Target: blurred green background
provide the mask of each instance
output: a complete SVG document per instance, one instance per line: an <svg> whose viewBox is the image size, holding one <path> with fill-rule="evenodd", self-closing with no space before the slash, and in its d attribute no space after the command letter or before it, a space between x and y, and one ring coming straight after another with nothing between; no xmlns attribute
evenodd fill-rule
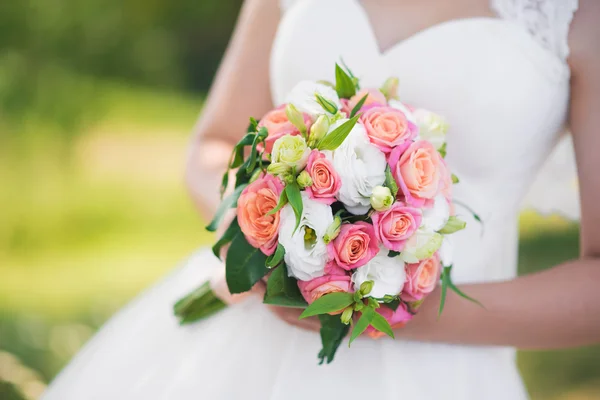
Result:
<svg viewBox="0 0 600 400"><path fill-rule="evenodd" d="M104 321L137 293L210 240L187 197L182 180L187 140L234 24L241 0L200 1L182 0L7 0L0 2L0 399L37 399L45 386ZM597 347L566 351L521 353L518 361L533 399L600 399L600 352ZM522 217L521 272L537 270L577 256L578 227L557 217L545 218L527 213Z"/></svg>

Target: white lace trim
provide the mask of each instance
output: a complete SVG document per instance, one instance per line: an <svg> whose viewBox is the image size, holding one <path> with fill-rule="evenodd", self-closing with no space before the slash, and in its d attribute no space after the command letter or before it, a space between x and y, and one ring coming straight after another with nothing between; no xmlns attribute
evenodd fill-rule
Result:
<svg viewBox="0 0 600 400"><path fill-rule="evenodd" d="M565 62L569 55L568 38L569 29L573 16L579 5L579 0L491 0L491 7L499 16L505 19L514 21L522 26L544 47L556 55L561 61Z"/></svg>

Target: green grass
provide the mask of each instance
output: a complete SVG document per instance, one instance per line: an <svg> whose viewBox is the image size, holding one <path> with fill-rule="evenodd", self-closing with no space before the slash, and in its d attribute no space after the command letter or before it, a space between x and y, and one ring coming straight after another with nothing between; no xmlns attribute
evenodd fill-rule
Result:
<svg viewBox="0 0 600 400"><path fill-rule="evenodd" d="M0 397L9 396L9 386L1 383L7 370L18 371L12 378L29 398L35 398L47 383L105 320L134 296L184 259L197 248L209 243L213 236L206 233L185 191L182 178L188 135L197 117L202 99L169 92L160 92L104 81L95 86L100 113L71 140L62 142L54 132L45 132L43 123L24 124L17 140L0 139L0 307ZM596 348L553 352L524 352L519 354L519 364L534 399L592 398L600 393L600 351ZM557 217L543 219L531 213L525 213L521 225L520 268L522 273L538 270L577 256L578 227Z"/></svg>

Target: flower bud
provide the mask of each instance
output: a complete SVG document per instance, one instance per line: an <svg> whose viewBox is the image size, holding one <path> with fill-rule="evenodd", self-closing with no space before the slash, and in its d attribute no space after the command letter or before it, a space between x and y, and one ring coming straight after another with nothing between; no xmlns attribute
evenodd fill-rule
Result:
<svg viewBox="0 0 600 400"><path fill-rule="evenodd" d="M336 104L317 93L315 93L315 97L318 104L327 112L333 115L334 115L338 112L338 108Z"/></svg>
<svg viewBox="0 0 600 400"><path fill-rule="evenodd" d="M295 167L297 171L303 169L306 165L309 156L311 151L308 147L304 138L300 136L285 135L276 140L273 146L271 155L272 155L272 163L281 163L286 165L291 168Z"/></svg>
<svg viewBox="0 0 600 400"><path fill-rule="evenodd" d="M344 325L349 325L352 319L353 314L353 310L352 307L348 307L342 312L341 319L342 323L346 324Z"/></svg>
<svg viewBox="0 0 600 400"><path fill-rule="evenodd" d="M384 83L380 90L385 96L387 100L393 99L397 99L397 93L398 89L399 81L397 77L389 77Z"/></svg>
<svg viewBox="0 0 600 400"><path fill-rule="evenodd" d="M363 297L365 297L372 291L374 284L374 282L370 280L362 283L360 286L359 292L361 293Z"/></svg>
<svg viewBox="0 0 600 400"><path fill-rule="evenodd" d="M371 206L377 211L385 211L389 209L392 205L394 201L394 197L391 192L389 188L382 186L376 186L373 190L370 199Z"/></svg>
<svg viewBox="0 0 600 400"><path fill-rule="evenodd" d="M339 234L341 230L341 226L342 222L340 217L336 215L332 224L330 224L326 231L324 236L323 239L326 244L328 244L336 238Z"/></svg>
<svg viewBox="0 0 600 400"><path fill-rule="evenodd" d="M356 301L354 304L353 309L354 307L354 311L359 311L363 309L364 307L364 303L361 301Z"/></svg>
<svg viewBox="0 0 600 400"><path fill-rule="evenodd" d="M307 187L312 186L313 182L311 177L309 173L305 170L300 173L297 178L297 182L299 186L301 189L305 189Z"/></svg>
<svg viewBox="0 0 600 400"><path fill-rule="evenodd" d="M297 110L293 104L289 103L285 109L286 115L289 121L304 135L306 134L307 130L302 113Z"/></svg>
<svg viewBox="0 0 600 400"><path fill-rule="evenodd" d="M466 227L466 222L461 220L454 216L450 216L447 223L446 224L443 228L439 230L439 233L444 234L451 234L463 229Z"/></svg>
<svg viewBox="0 0 600 400"><path fill-rule="evenodd" d="M355 293L354 291L353 299L355 303L361 303L362 301L363 296L362 295L360 292L361 291L356 291Z"/></svg>
<svg viewBox="0 0 600 400"><path fill-rule="evenodd" d="M289 166L283 163L271 163L267 168L267 172L272 175L277 176L285 175L290 173L291 169Z"/></svg>
<svg viewBox="0 0 600 400"><path fill-rule="evenodd" d="M311 127L308 142L309 147L314 148L318 143L327 133L329 129L330 124L329 119L326 115L320 115L315 122Z"/></svg>

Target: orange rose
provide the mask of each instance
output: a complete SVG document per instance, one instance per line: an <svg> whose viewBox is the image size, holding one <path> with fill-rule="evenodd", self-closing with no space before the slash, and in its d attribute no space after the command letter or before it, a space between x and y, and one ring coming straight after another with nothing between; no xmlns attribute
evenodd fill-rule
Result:
<svg viewBox="0 0 600 400"><path fill-rule="evenodd" d="M272 215L267 215L277 204L284 185L278 178L267 174L247 186L242 193L238 200L237 211L238 222L243 233L246 239L253 247L260 248L263 253L267 255L273 254L278 244L278 235L280 219L280 213L278 212Z"/></svg>
<svg viewBox="0 0 600 400"><path fill-rule="evenodd" d="M429 207L433 205L433 200L442 188L442 179L447 173L445 165L441 156L429 141L418 141L413 143L405 150L401 146L393 150L388 160L395 178L407 204L416 207Z"/></svg>

